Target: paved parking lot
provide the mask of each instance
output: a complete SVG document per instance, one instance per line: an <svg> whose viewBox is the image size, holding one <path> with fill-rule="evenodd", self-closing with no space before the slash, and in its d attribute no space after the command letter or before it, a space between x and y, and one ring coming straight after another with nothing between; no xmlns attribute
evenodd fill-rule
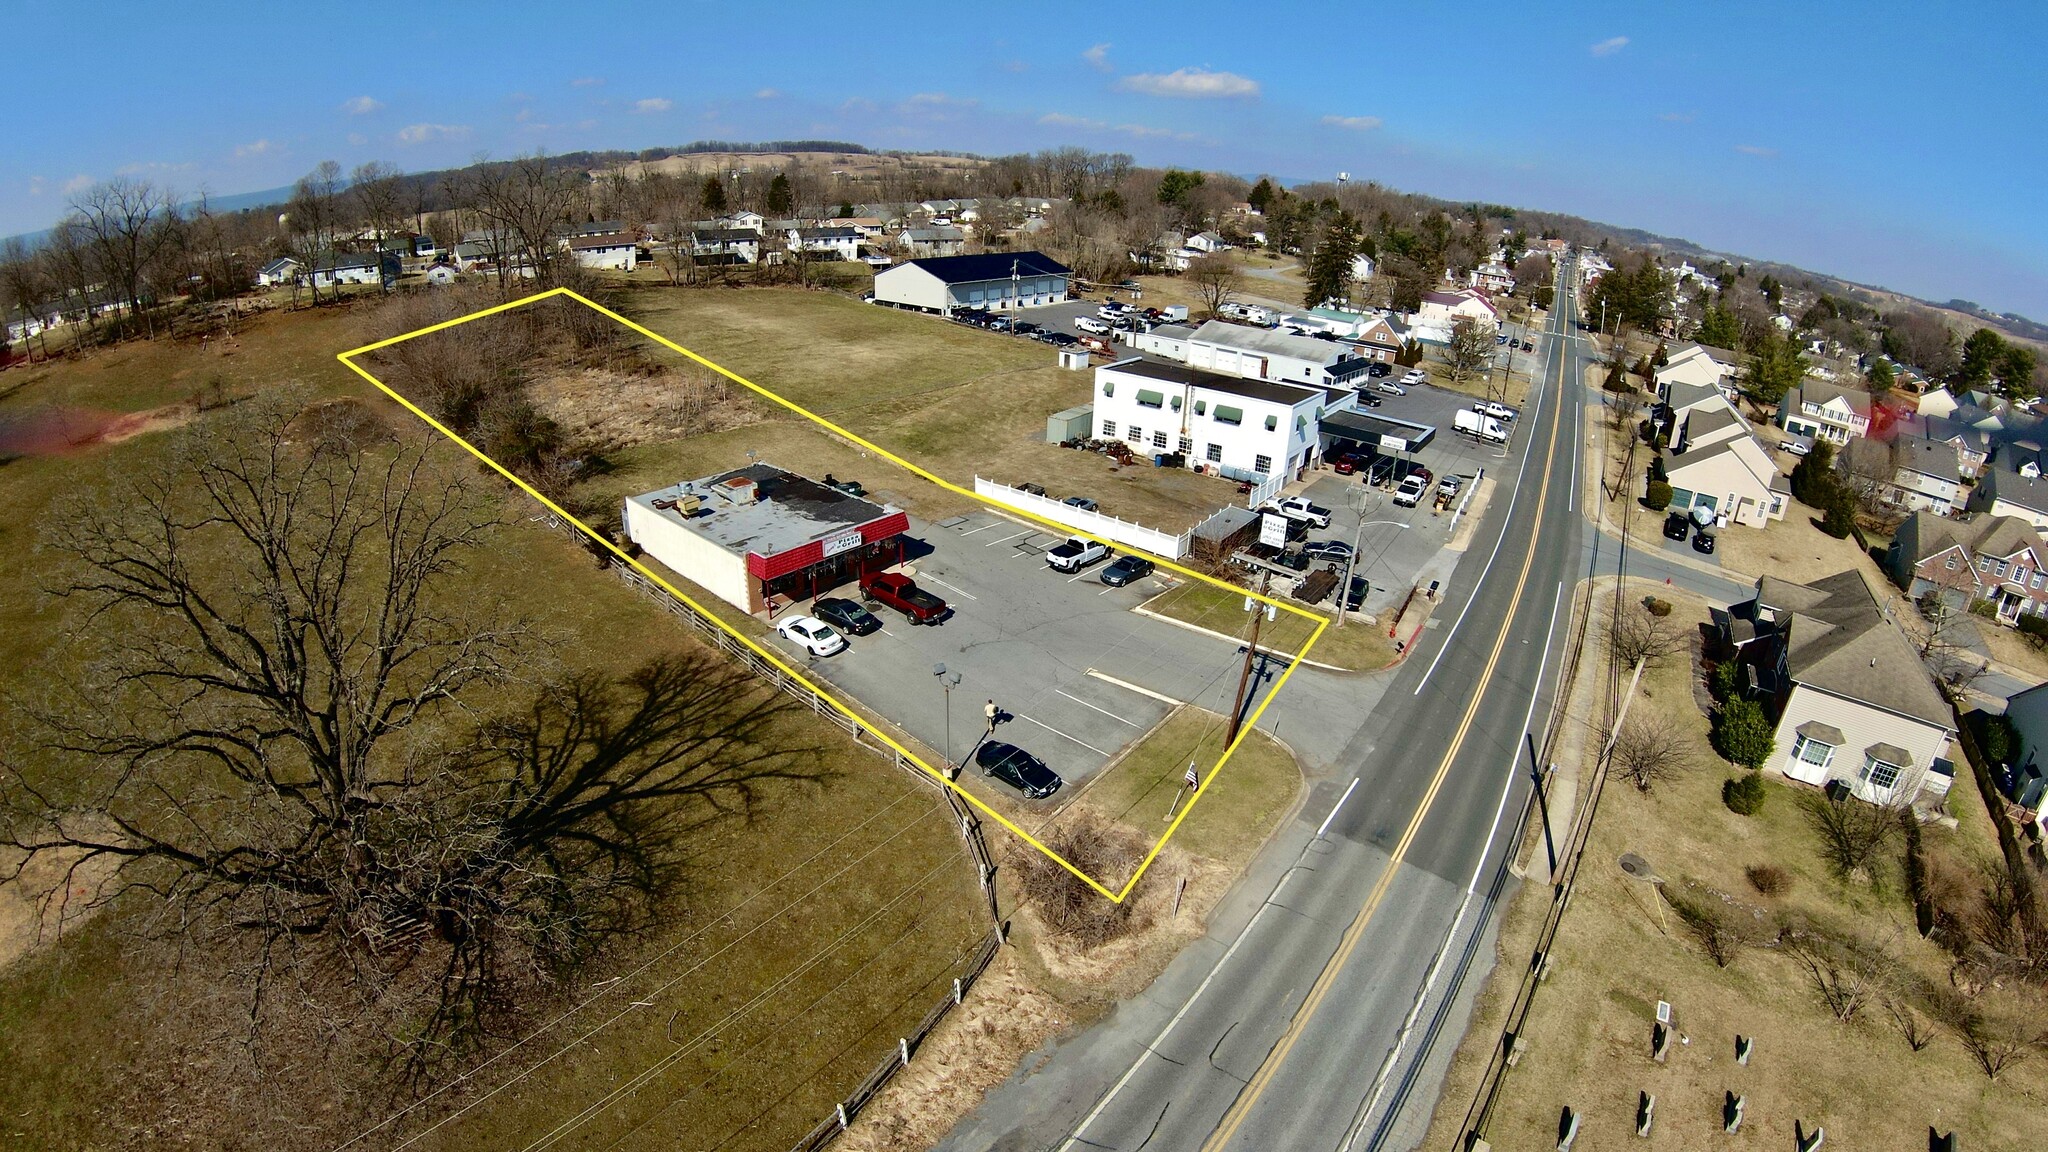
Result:
<svg viewBox="0 0 2048 1152"><path fill-rule="evenodd" d="M778 637L782 652L955 761L966 761L985 731L984 708L989 699L1015 718L1000 726L995 737L1036 754L1071 784L1091 777L1127 743L1148 731L1180 700L1226 711L1240 665L1237 645L1129 611L1169 586L1155 576L1118 589L1100 583L1101 562L1071 576L1048 569L1043 554L1063 539L985 510L934 524L913 521L911 533L932 548L910 565L918 585L946 599L954 613L941 625L912 627L898 612L879 608L884 631L852 639L852 648L830 658L811 658ZM961 680L948 690L933 668L941 663Z"/></svg>

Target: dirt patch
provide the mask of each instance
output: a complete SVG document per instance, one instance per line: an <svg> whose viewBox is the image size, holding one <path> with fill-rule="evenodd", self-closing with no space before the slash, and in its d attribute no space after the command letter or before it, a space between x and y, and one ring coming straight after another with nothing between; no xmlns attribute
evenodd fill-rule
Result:
<svg viewBox="0 0 2048 1152"><path fill-rule="evenodd" d="M14 877L0 886L0 971L57 939L66 931L75 931L95 910L95 900L114 870L113 861L104 857L80 866L81 852L44 850L27 857L16 849L0 851L0 872Z"/></svg>
<svg viewBox="0 0 2048 1152"><path fill-rule="evenodd" d="M121 413L85 408L51 408L29 413L0 425L0 457L63 455L122 442L148 433L178 427L192 419L197 410L191 403L178 403L131 413Z"/></svg>
<svg viewBox="0 0 2048 1152"><path fill-rule="evenodd" d="M744 390L711 372L665 371L653 374L630 374L599 368L550 375L530 386L530 396L539 409L562 426L572 440L594 441L617 449L701 434L714 433L759 422L763 411Z"/></svg>

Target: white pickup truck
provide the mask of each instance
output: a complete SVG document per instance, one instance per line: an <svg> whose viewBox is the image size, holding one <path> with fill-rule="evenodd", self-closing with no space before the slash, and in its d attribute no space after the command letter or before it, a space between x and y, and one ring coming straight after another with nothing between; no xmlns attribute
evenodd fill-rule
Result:
<svg viewBox="0 0 2048 1152"><path fill-rule="evenodd" d="M1058 571L1072 573L1108 557L1109 549L1102 544L1079 537L1070 537L1066 542L1049 550L1046 555L1048 567Z"/></svg>
<svg viewBox="0 0 2048 1152"><path fill-rule="evenodd" d="M1289 519L1303 521L1319 529L1329 527L1331 514L1329 509L1314 504L1305 497L1296 496L1282 499L1264 506L1263 510L1271 511Z"/></svg>

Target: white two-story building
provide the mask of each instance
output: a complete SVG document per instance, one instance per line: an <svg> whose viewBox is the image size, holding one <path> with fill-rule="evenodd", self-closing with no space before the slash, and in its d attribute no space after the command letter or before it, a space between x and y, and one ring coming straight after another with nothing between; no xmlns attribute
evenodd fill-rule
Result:
<svg viewBox="0 0 2048 1152"><path fill-rule="evenodd" d="M1845 445L1853 438L1869 435L1873 399L1869 393L1809 378L1800 387L1788 389L1780 403L1778 421L1779 427L1795 435L1827 440L1837 445Z"/></svg>
<svg viewBox="0 0 2048 1152"><path fill-rule="evenodd" d="M1260 480L1280 472L1296 479L1314 464L1319 453L1319 420L1326 412L1348 406L1323 388L1228 376L1188 366L1133 358L1095 369L1094 432L1101 439L1124 439L1140 454L1181 453L1189 468L1237 479Z"/></svg>
<svg viewBox="0 0 2048 1152"><path fill-rule="evenodd" d="M1212 320L1199 325L1185 340L1185 361L1189 367L1245 378L1322 387L1355 388L1364 381L1371 361L1347 343Z"/></svg>

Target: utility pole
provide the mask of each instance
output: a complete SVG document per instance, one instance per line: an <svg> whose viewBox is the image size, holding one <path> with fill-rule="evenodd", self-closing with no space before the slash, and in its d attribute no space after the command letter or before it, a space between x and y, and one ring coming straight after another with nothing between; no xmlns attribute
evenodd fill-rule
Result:
<svg viewBox="0 0 2048 1152"><path fill-rule="evenodd" d="M1227 749L1237 737L1254 662L1258 652L1258 638L1262 619L1271 608L1261 602L1247 597L1253 617L1246 653L1229 720L1225 743ZM1259 595L1266 594L1270 574L1262 572Z"/></svg>

